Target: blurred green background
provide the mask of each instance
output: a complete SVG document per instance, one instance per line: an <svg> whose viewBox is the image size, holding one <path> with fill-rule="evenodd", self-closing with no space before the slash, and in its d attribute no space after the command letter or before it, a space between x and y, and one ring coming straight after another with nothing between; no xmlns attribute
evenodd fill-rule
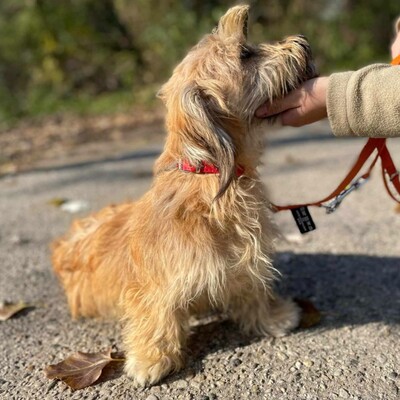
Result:
<svg viewBox="0 0 400 400"><path fill-rule="evenodd" d="M126 110L134 104L152 106L157 88L170 74L173 67L201 36L212 29L218 19L235 2L222 0L0 0L0 127L8 126L25 117L33 117L58 113L109 113ZM393 33L393 21L400 13L400 0L277 0L247 1L251 6L250 40L256 42L279 39L290 34L301 33L309 37L320 72L325 73L337 70L354 69L375 61L389 62L389 48Z"/></svg>

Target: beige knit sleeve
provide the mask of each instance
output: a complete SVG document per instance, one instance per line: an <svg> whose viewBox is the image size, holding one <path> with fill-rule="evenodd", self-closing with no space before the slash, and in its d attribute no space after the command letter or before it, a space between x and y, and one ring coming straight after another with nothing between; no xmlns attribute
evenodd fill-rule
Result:
<svg viewBox="0 0 400 400"><path fill-rule="evenodd" d="M387 64L374 64L354 72L348 72L332 74L329 80L327 98L327 106L328 116L333 132L337 136L395 137L400 135L400 66L391 66Z"/></svg>

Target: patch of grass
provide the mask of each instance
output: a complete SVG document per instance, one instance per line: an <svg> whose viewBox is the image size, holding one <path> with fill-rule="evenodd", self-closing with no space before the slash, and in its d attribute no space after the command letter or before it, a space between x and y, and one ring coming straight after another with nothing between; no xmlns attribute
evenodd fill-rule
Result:
<svg viewBox="0 0 400 400"><path fill-rule="evenodd" d="M11 115L3 114L0 123L0 129L4 129L11 128L23 118L34 119L44 117L51 115L73 114L81 116L90 115L105 115L126 112L136 107L143 109L151 109L160 103L156 96L157 91L160 85L150 85L147 87L139 88L135 90L123 90L112 92L107 92L94 96L86 93L61 97L54 93L48 92L36 92L27 97L24 109L17 115Z"/></svg>
<svg viewBox="0 0 400 400"><path fill-rule="evenodd" d="M113 92L108 92L93 96L86 94L79 94L75 96L69 96L64 98L52 99L51 96L46 96L40 101L32 103L27 111L27 116L34 117L52 114L65 113L71 113L83 115L107 114L126 111L136 105L150 107L156 103L155 89L151 88L144 88L136 90L124 90Z"/></svg>

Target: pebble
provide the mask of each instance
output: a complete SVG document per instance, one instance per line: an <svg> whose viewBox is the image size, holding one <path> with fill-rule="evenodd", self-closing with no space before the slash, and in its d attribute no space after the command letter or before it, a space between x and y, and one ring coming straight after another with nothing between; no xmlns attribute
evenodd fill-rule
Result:
<svg viewBox="0 0 400 400"><path fill-rule="evenodd" d="M387 362L387 357L383 354L379 354L376 358L379 363L383 365L384 364Z"/></svg>
<svg viewBox="0 0 400 400"><path fill-rule="evenodd" d="M188 382L182 379L176 382L176 387L179 389L184 389L188 387Z"/></svg>
<svg viewBox="0 0 400 400"><path fill-rule="evenodd" d="M321 390L326 390L327 389L327 385L325 383L321 383L320 382L319 387Z"/></svg>
<svg viewBox="0 0 400 400"><path fill-rule="evenodd" d="M299 361L298 360L295 364L295 368L298 369L300 369L302 367L302 363Z"/></svg>
<svg viewBox="0 0 400 400"><path fill-rule="evenodd" d="M156 395L152 394L151 394L145 399L148 400L159 400L159 399Z"/></svg>
<svg viewBox="0 0 400 400"><path fill-rule="evenodd" d="M349 398L349 392L346 390L342 388L338 391L340 392L338 393L340 398L344 398L345 399Z"/></svg>
<svg viewBox="0 0 400 400"><path fill-rule="evenodd" d="M342 375L342 370L340 369L335 369L332 374L334 377L338 377Z"/></svg>
<svg viewBox="0 0 400 400"><path fill-rule="evenodd" d="M201 387L201 383L197 381L193 380L190 381L190 386L196 389L200 389Z"/></svg>
<svg viewBox="0 0 400 400"><path fill-rule="evenodd" d="M281 352L278 352L277 354L277 358L282 361L286 361L288 358L289 357L285 354Z"/></svg>
<svg viewBox="0 0 400 400"><path fill-rule="evenodd" d="M307 359L303 361L303 365L309 368L310 367L314 364L313 361L312 361L308 359Z"/></svg>
<svg viewBox="0 0 400 400"><path fill-rule="evenodd" d="M391 372L390 372L388 376L390 378L388 379L393 379L393 380L397 378L399 376L397 372L393 371Z"/></svg>
<svg viewBox="0 0 400 400"><path fill-rule="evenodd" d="M203 382L207 379L206 378L204 374L198 374L196 375L195 375L193 379L192 380L192 381Z"/></svg>
<svg viewBox="0 0 400 400"><path fill-rule="evenodd" d="M232 365L236 367L240 365L241 363L242 365L242 361L240 359L236 358L231 361Z"/></svg>

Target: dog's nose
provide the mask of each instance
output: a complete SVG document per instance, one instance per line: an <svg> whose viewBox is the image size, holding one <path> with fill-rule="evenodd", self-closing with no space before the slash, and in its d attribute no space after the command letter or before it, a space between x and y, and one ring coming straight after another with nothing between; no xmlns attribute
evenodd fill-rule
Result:
<svg viewBox="0 0 400 400"><path fill-rule="evenodd" d="M290 36L287 37L283 40L277 43L282 44L289 42L293 42L301 44L306 43L308 44L308 40L307 37L301 34L296 35Z"/></svg>
<svg viewBox="0 0 400 400"><path fill-rule="evenodd" d="M308 40L306 36L299 34L294 37L293 41L304 47L307 47L308 45Z"/></svg>
<svg viewBox="0 0 400 400"><path fill-rule="evenodd" d="M304 35L298 35L294 38L293 42L297 44L303 48L307 53L310 53L311 51L309 43L307 39Z"/></svg>

